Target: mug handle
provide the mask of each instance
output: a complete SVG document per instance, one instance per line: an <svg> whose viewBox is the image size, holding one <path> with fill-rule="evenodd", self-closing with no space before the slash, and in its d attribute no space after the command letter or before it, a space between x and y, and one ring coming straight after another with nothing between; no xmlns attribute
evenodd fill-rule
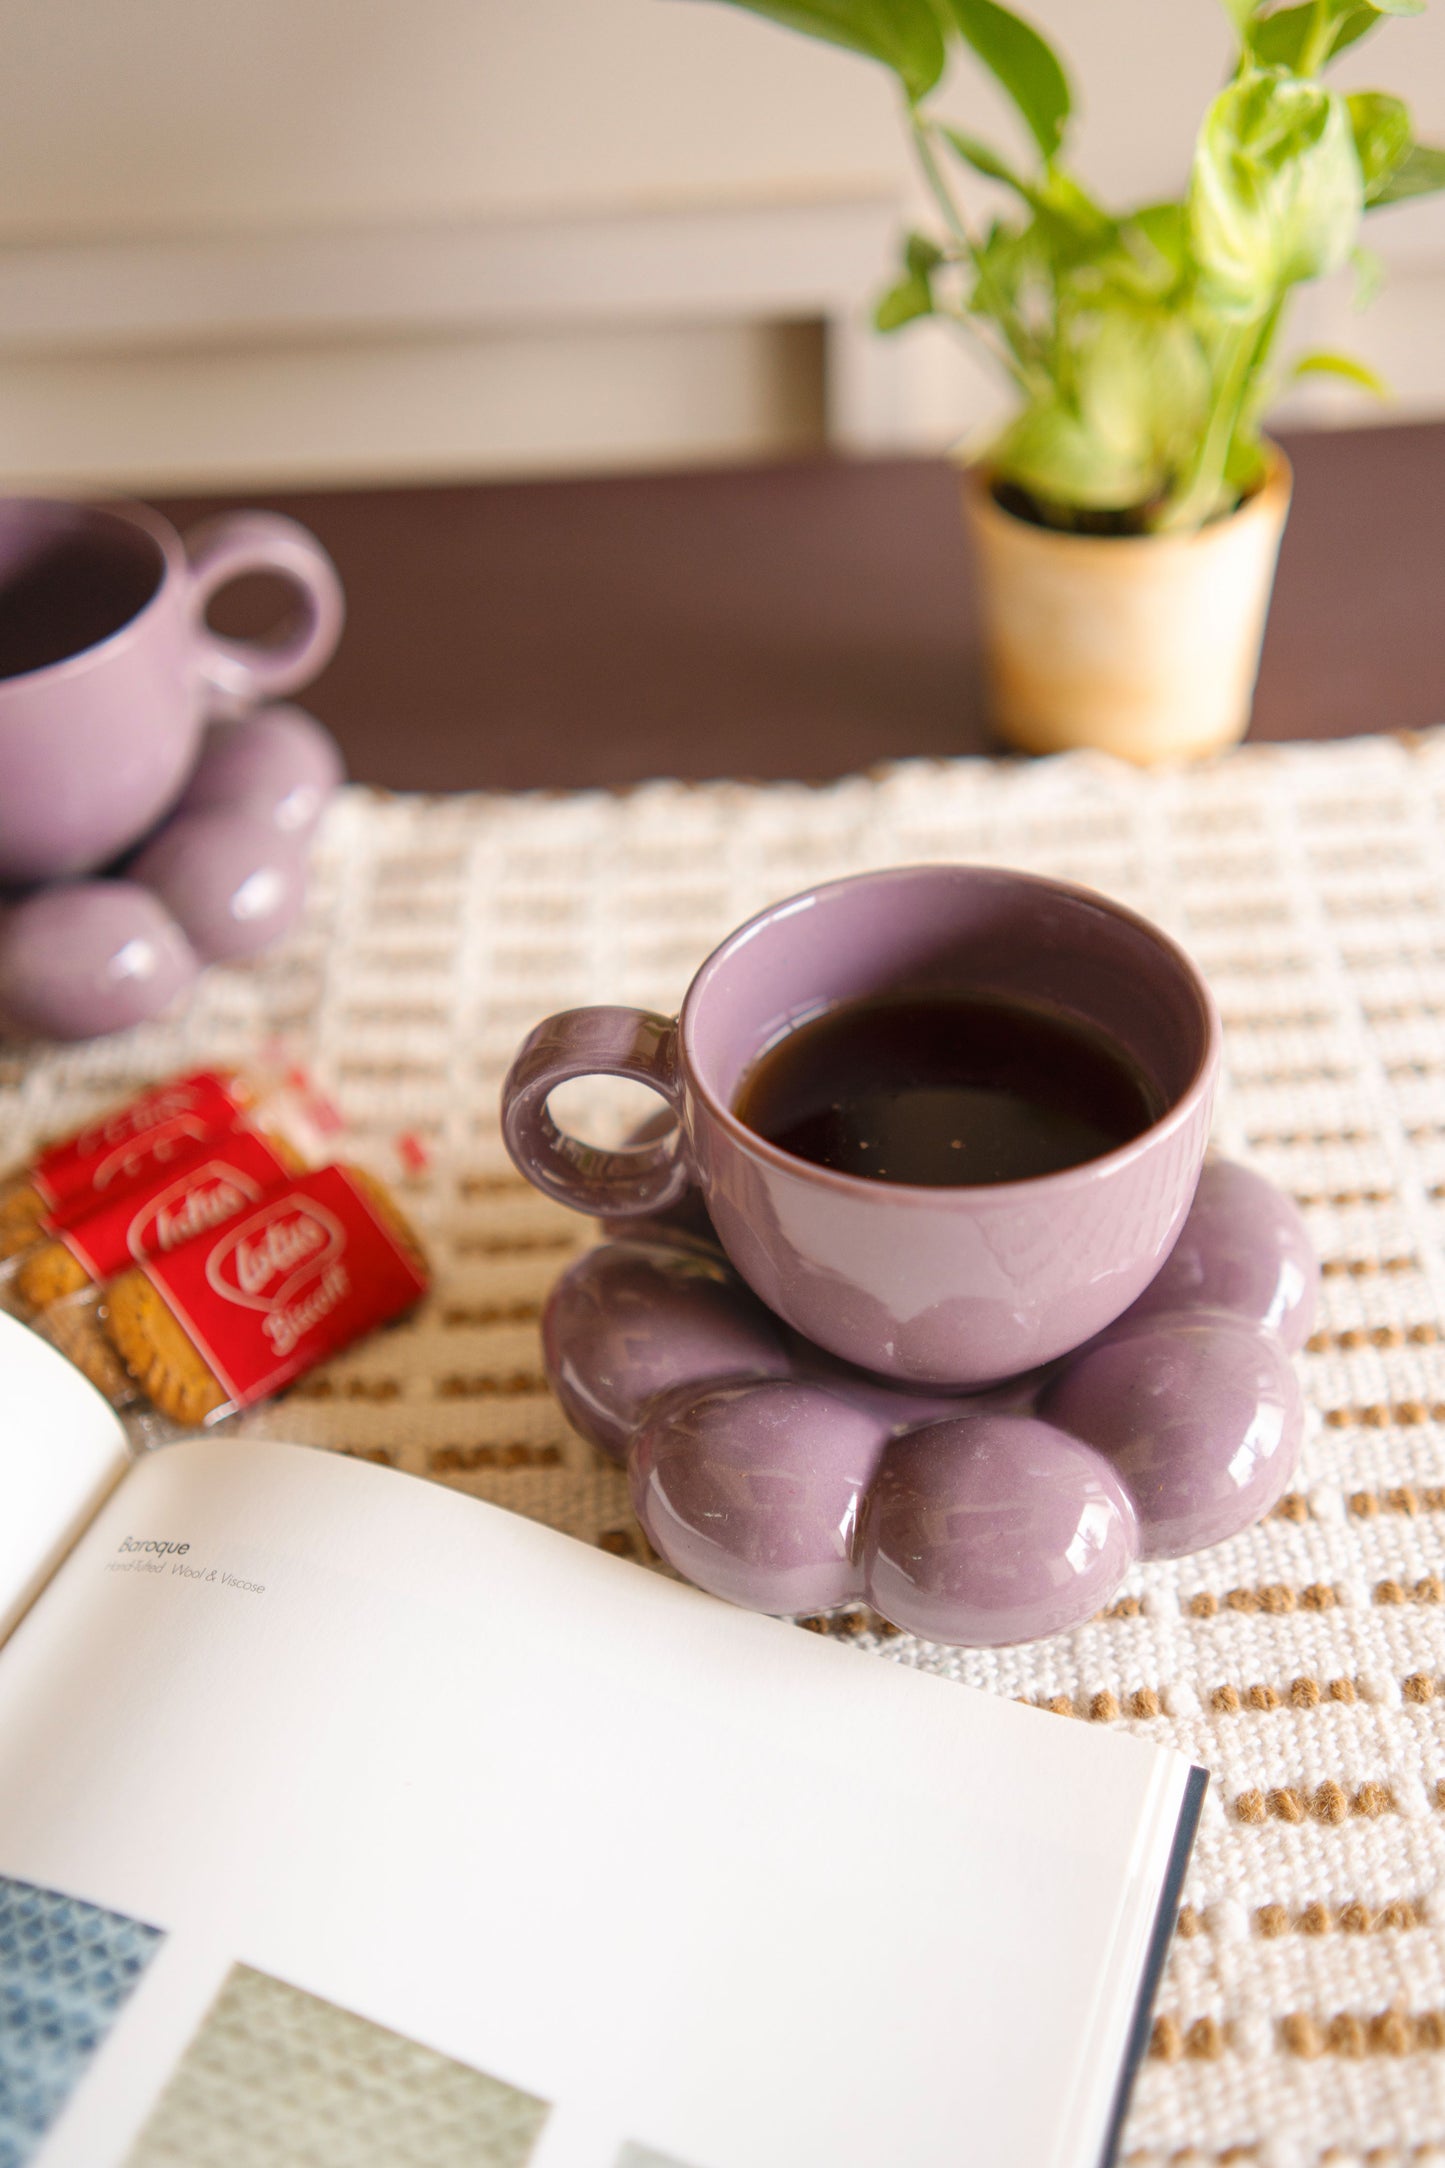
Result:
<svg viewBox="0 0 1445 2168"><path fill-rule="evenodd" d="M236 716L258 703L292 692L316 676L333 654L344 622L344 597L335 565L317 540L300 523L270 512L245 511L217 517L192 530L184 539L191 580L189 599L198 646L200 675L210 694L211 713ZM204 613L216 592L237 577L260 572L279 575L297 589L303 604L302 622L277 642L233 640L210 631Z"/></svg>
<svg viewBox="0 0 1445 2168"><path fill-rule="evenodd" d="M598 1006L562 1012L532 1030L513 1060L502 1089L502 1133L513 1163L530 1182L560 1203L593 1216L626 1217L654 1214L678 1202L693 1177L681 1126L682 1096L675 1021L655 1013L626 1007ZM643 1083L658 1093L678 1119L678 1127L654 1143L611 1150L588 1144L558 1128L547 1107L548 1095L566 1080L590 1074L614 1075Z"/></svg>

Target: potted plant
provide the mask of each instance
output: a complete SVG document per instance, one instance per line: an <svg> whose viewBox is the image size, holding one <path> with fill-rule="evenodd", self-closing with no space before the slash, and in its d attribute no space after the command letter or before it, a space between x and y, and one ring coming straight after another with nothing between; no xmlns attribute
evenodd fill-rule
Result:
<svg viewBox="0 0 1445 2168"><path fill-rule="evenodd" d="M1331 62L1391 16L1420 13L1425 0L1223 0L1238 43L1232 75L1206 108L1182 196L1122 212L1105 209L1063 161L1073 96L1062 62L1035 27L994 0L734 0L730 3L882 62L900 83L905 127L938 219L934 232L907 235L900 279L878 301L875 323L886 332L928 315L951 321L988 351L1016 393L1016 412L965 475L965 502L982 576L995 721L1029 751L1089 743L1143 762L1205 753L1244 734L1290 483L1288 462L1259 430L1262 411L1288 380L1327 371L1378 393L1385 389L1364 365L1336 353L1309 353L1282 370L1276 356L1291 289L1363 257L1357 245L1366 214L1445 185L1445 152L1416 144L1406 104L1386 92L1336 93L1324 79ZM1028 155L1015 159L944 119L929 102L960 47L995 78L1019 114ZM971 202L984 182L995 210L982 217Z"/></svg>

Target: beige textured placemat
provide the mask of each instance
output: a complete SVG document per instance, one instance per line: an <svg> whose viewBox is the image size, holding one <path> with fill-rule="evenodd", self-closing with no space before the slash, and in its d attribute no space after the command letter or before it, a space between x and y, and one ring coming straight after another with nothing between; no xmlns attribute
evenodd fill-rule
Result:
<svg viewBox="0 0 1445 2168"><path fill-rule="evenodd" d="M1424 738L1246 750L1197 771L1145 776L1087 756L1030 764L915 764L822 789L649 786L624 797L391 799L350 791L328 817L304 928L254 968L211 973L183 1020L84 1048L0 1061L0 1156L151 1077L202 1058L238 1057L276 1028L291 1034L351 1117L363 1152L403 1128L425 1139L433 1165L408 1196L437 1261L437 1292L420 1317L340 1359L251 1427L376 1458L490 1498L629 1556L640 1555L623 1477L568 1432L541 1381L536 1318L548 1285L592 1230L513 1179L496 1131L497 1090L515 1042L548 1010L601 999L672 1009L708 947L758 906L819 879L889 862L956 858L1011 863L1092 883L1153 915L1186 942L1213 983L1226 1019L1227 1066L1217 1140L1299 1197L1325 1264L1322 1318L1302 1366L1312 1413L1297 1489L1259 1530L1198 1558L1138 1569L1107 1616L1059 1640L1014 1651L957 1653L878 1633L863 1615L829 1626L887 1657L1179 1745L1214 1776L1124 2151L1132 2165L1445 2162L1445 938L1445 732ZM640 1109L623 1087L570 1086L572 1123L614 1136ZM857 1991L821 1982L851 2026L892 2023Z"/></svg>

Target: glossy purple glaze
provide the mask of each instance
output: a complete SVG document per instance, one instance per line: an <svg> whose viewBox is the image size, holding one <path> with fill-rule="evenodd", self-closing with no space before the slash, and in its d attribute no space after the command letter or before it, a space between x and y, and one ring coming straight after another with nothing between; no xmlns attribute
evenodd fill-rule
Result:
<svg viewBox="0 0 1445 2168"><path fill-rule="evenodd" d="M573 1265L554 1287L543 1313L542 1340L549 1379L570 1421L592 1442L621 1462L645 1409L663 1393L682 1385L742 1376L759 1378L788 1375L792 1367L780 1326L716 1255L701 1248L657 1241L626 1240L596 1248Z"/></svg>
<svg viewBox="0 0 1445 2168"><path fill-rule="evenodd" d="M1009 1645L1082 1624L1108 1601L1139 1553L1135 1509L1109 1463L1080 1440L1029 1416L965 1415L906 1435L889 1446L864 1512L862 1555L867 1598L891 1622L928 1640L983 1646Z"/></svg>
<svg viewBox="0 0 1445 2168"><path fill-rule="evenodd" d="M147 890L128 881L108 880L70 883L40 891L0 915L0 1031L70 1041L125 1028L158 1015L196 980L200 963L182 931L160 901Z"/></svg>
<svg viewBox="0 0 1445 2168"><path fill-rule="evenodd" d="M992 1387L961 1387L909 1390L901 1381L885 1379L842 1360L789 1328L784 1333L794 1375L827 1385L837 1396L874 1415L895 1431L957 1413L961 1406L1022 1413L1031 1410L1041 1386L1052 1373L1051 1367L1029 1372ZM601 1223L614 1241L648 1240L670 1246L680 1241L694 1249L704 1247L723 1265L726 1259L699 1189L691 1184L676 1203L642 1220L625 1214ZM640 1125L626 1140L633 1147L656 1142L677 1126L663 1111ZM737 1301L771 1319L734 1272L725 1273ZM558 1287L582 1267L572 1267Z"/></svg>
<svg viewBox="0 0 1445 2168"><path fill-rule="evenodd" d="M128 866L128 875L162 899L203 961L231 961L253 955L277 940L296 920L304 902L306 878L304 843L250 813L217 809L176 813Z"/></svg>
<svg viewBox="0 0 1445 2168"><path fill-rule="evenodd" d="M220 810L243 812L266 822L285 835L302 840L311 836L330 797L344 778L344 764L335 740L313 717L295 706L274 706L235 720L214 720L205 731L197 764L175 809L177 813Z"/></svg>
<svg viewBox="0 0 1445 2168"><path fill-rule="evenodd" d="M893 1516L878 1536L870 1600L896 1623L956 1644L1030 1638L1056 1629L1070 1600L1077 1620L1105 1602L1118 1561L1109 1541L1069 1554L1079 1530L1065 1508L1090 1468L1128 1494L1142 1556L1179 1555L1235 1533L1273 1506L1296 1464L1302 1420L1301 1397L1279 1333L1253 1316L1293 1208L1255 1176L1243 1188L1267 1261L1251 1274L1229 1215L1219 1210L1236 1170L1218 1161L1180 1237L1196 1287L1237 1289L1244 1315L1188 1302L1157 1315L1143 1302L1099 1337L1047 1368L982 1392L926 1393L857 1370L772 1321L710 1241L664 1229L602 1246L568 1269L549 1303L544 1334L549 1375L576 1426L615 1455L633 1427L632 1471L655 1547L679 1570L735 1600L768 1609L823 1607L821 1598L787 1600L767 1564L767 1499L782 1499L778 1557L823 1559L845 1599L859 1589L842 1575L836 1540L840 1495L822 1480L772 1492L756 1479L762 1430L775 1457L779 1413L800 1406L798 1446L815 1472L826 1468L830 1424L848 1456L862 1435L884 1440L871 1494ZM810 1395L800 1403L754 1399L735 1388L777 1378L780 1368ZM661 1489L639 1459L644 1429L669 1472ZM1307 1286L1314 1280L1313 1257L1290 1248Z"/></svg>
<svg viewBox="0 0 1445 2168"><path fill-rule="evenodd" d="M1102 1341L1076 1355L1042 1397L1039 1410L1048 1420L1095 1445L1127 1485L1138 1511L1144 1557L1174 1557L1223 1540L1251 1526L1277 1503L1296 1467L1303 1430L1303 1401L1288 1355L1277 1336L1244 1318L1202 1309L1163 1312L1114 1329Z"/></svg>
<svg viewBox="0 0 1445 2168"><path fill-rule="evenodd" d="M342 620L341 592L334 569L318 544L292 521L250 512L215 524L185 546L165 521L141 506L101 509L44 500L0 499L0 587L44 580L46 563L66 551L83 555L94 594L116 593L118 623L80 650L0 678L0 884L22 884L90 871L108 861L143 834L177 796L195 757L199 727L207 708L230 708L302 685L321 668L335 646ZM299 590L306 610L303 627L274 646L223 641L204 625L205 606L220 586L245 572L279 572Z"/></svg>
<svg viewBox="0 0 1445 2168"><path fill-rule="evenodd" d="M551 1092L569 1077L592 1073L615 1075L651 1086L676 1116L680 1106L676 1025L658 1014L620 1007L600 1006L566 1012L543 1022L527 1036L511 1065L502 1092L502 1132L511 1157L525 1177L556 1200L596 1215L651 1220L674 1210L686 1195L693 1173L676 1120L650 1142L625 1144L614 1151L588 1145L558 1129L547 1106Z"/></svg>
<svg viewBox="0 0 1445 2168"><path fill-rule="evenodd" d="M795 1375L825 1385L836 1397L886 1423L894 1432L981 1407L1012 1410L1032 1407L1037 1372L1026 1373L1025 1378L990 1387L919 1388L902 1381L885 1379L846 1363L791 1330L786 1334Z"/></svg>
<svg viewBox="0 0 1445 2168"><path fill-rule="evenodd" d="M1256 1172L1234 1162L1216 1159L1206 1162L1183 1232L1162 1269L1125 1316L1132 1318L1194 1306L1224 1310L1255 1321L1275 1332L1290 1354L1302 1347L1313 1324L1320 1270L1300 1212L1293 1201Z"/></svg>
<svg viewBox="0 0 1445 2168"><path fill-rule="evenodd" d="M597 1215L654 1214L676 1207L695 1176L723 1248L760 1298L809 1339L863 1368L922 1384L969 1385L1009 1378L1095 1335L1139 1296L1172 1247L1195 1188L1206 1142L1220 1035L1212 999L1187 958L1148 922L1085 890L998 869L945 866L895 869L826 885L773 907L728 938L695 976L678 1022L622 1008L574 1011L541 1024L522 1046L503 1091L504 1136L520 1171L562 1201ZM844 1175L792 1157L744 1127L730 1107L755 1056L806 1013L869 993L955 986L1037 999L1095 1023L1122 1045L1158 1085L1168 1111L1139 1139L1097 1160L1031 1181L976 1188L913 1188ZM681 1120L681 1130L628 1155L597 1152L559 1133L547 1112L547 1095L565 1079L594 1070L648 1081Z"/></svg>
<svg viewBox="0 0 1445 2168"><path fill-rule="evenodd" d="M584 1254L556 1281L543 1312L542 1339L548 1379L573 1425L596 1446L621 1460L644 1408L661 1393L681 1384L744 1376L790 1376L826 1387L832 1395L894 1432L957 1413L961 1406L1012 1411L1031 1410L1040 1385L1052 1372L1034 1372L991 1389L920 1392L846 1364L785 1326L759 1302L728 1263L700 1207L685 1216L682 1206L667 1220L622 1222L633 1230Z"/></svg>
<svg viewBox="0 0 1445 2168"><path fill-rule="evenodd" d="M714 1385L670 1396L642 1422L629 1463L633 1503L642 1527L658 1551L699 1587L751 1608L788 1612L830 1608L862 1593L862 1576L854 1555L860 1504L874 1480L887 1436L882 1426L819 1387L787 1379Z"/></svg>

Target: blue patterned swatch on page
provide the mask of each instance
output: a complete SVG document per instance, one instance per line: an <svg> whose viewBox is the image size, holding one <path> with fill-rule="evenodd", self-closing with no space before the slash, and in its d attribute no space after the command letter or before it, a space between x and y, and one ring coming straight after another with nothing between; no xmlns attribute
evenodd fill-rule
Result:
<svg viewBox="0 0 1445 2168"><path fill-rule="evenodd" d="M0 1876L0 2168L24 2168L61 2112L163 1938L161 1930L66 1895Z"/></svg>

